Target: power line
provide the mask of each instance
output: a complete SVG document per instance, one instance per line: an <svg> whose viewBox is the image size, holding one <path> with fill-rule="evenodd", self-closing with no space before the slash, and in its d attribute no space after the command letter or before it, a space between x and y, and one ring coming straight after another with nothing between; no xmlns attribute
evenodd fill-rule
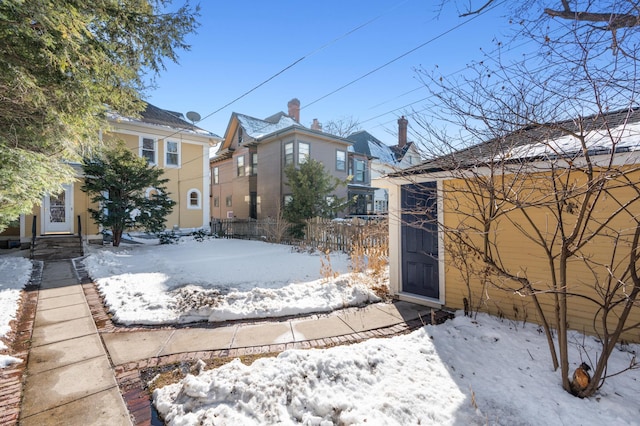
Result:
<svg viewBox="0 0 640 426"><path fill-rule="evenodd" d="M238 101L277 77L304 60L310 57L352 34L376 21L389 12L399 7L409 0L404 0L393 7L373 18L337 37L298 59L268 78L221 107L208 114L199 121L206 119L212 116Z"/></svg>
<svg viewBox="0 0 640 426"><path fill-rule="evenodd" d="M447 30L419 45L405 52L391 60L379 66L346 84L311 102L305 105L302 109L310 106L336 93L369 76L395 62L428 45L450 33L458 29L481 16L490 10L495 8L504 3L503 1L486 10Z"/></svg>

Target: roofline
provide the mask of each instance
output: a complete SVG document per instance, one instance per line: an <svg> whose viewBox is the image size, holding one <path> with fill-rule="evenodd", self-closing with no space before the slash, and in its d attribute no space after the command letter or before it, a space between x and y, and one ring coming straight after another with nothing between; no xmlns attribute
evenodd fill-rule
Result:
<svg viewBox="0 0 640 426"><path fill-rule="evenodd" d="M191 136L204 139L214 139L214 145L222 141L222 137L210 132L207 134L197 133L190 129L183 128L146 122L128 117L126 117L128 121L120 121L117 119L107 118L109 126L115 129L126 126L127 124L155 130L163 130L170 134L165 137L170 137L179 134L186 136ZM112 129L104 129L108 131ZM208 132L202 128L201 130Z"/></svg>
<svg viewBox="0 0 640 426"><path fill-rule="evenodd" d="M283 134L291 132L295 133L297 132L310 134L322 137L326 139L330 139L335 140L342 142L346 145L352 145L353 143L351 140L324 132L311 129L309 129L301 125L292 125L255 139L255 143L259 143L269 139L277 137Z"/></svg>

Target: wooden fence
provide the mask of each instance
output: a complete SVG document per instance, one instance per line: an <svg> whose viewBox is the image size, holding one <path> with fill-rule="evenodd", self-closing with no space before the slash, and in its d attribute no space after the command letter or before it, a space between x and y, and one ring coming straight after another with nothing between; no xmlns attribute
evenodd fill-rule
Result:
<svg viewBox="0 0 640 426"><path fill-rule="evenodd" d="M317 218L307 221L305 232L305 238L301 240L294 240L287 233L289 227L286 222L271 219L259 220L241 220L237 219L219 220L212 220L212 233L224 238L257 239L266 241L296 245L304 245L323 250L350 252L355 244L359 244L362 248L375 247L388 247L388 222L386 218L333 220Z"/></svg>

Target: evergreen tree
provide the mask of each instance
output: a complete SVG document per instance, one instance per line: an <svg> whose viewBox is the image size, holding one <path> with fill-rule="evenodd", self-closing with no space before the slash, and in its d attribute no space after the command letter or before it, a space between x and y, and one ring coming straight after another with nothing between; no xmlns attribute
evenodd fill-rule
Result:
<svg viewBox="0 0 640 426"><path fill-rule="evenodd" d="M58 193L63 183L71 182L74 173L65 161L82 159L87 147L98 142L99 129L106 127L106 105L124 115L134 115L145 106L140 100L141 91L153 85L154 76L164 68L164 60L177 61L177 50L188 48L183 39L197 27L198 9L186 4L169 12L170 0L85 0L23 1L0 1L0 129L0 231L21 213L29 213L45 193Z"/></svg>
<svg viewBox="0 0 640 426"><path fill-rule="evenodd" d="M284 218L292 223L291 234L297 238L304 236L305 220L315 217L323 217L327 218L334 217L336 213L345 207L345 200L336 198L334 192L337 188L345 183L327 172L322 163L312 159L308 160L297 168L293 165L289 165L284 171L291 191L292 199L284 205Z"/></svg>
<svg viewBox="0 0 640 426"><path fill-rule="evenodd" d="M163 231L166 218L171 212L175 202L169 198L165 185L168 179L161 178L164 170L148 164L146 160L133 153L122 144L114 148L108 149L84 162L85 181L82 190L90 195L91 201L100 207L96 209L88 208L93 220L105 229L111 229L114 246L119 246L123 232L129 229L141 229L155 233Z"/></svg>

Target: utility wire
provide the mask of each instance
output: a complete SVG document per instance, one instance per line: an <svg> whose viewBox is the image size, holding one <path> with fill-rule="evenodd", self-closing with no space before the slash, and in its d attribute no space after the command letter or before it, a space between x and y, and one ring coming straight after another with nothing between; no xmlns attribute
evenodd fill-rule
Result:
<svg viewBox="0 0 640 426"><path fill-rule="evenodd" d="M302 109L310 106L338 92L367 77L416 51L428 45L474 20L490 10L504 3L505 1L498 3L490 9L488 9L445 31L408 51L405 52L393 59L379 66L346 84L311 102L305 105Z"/></svg>

